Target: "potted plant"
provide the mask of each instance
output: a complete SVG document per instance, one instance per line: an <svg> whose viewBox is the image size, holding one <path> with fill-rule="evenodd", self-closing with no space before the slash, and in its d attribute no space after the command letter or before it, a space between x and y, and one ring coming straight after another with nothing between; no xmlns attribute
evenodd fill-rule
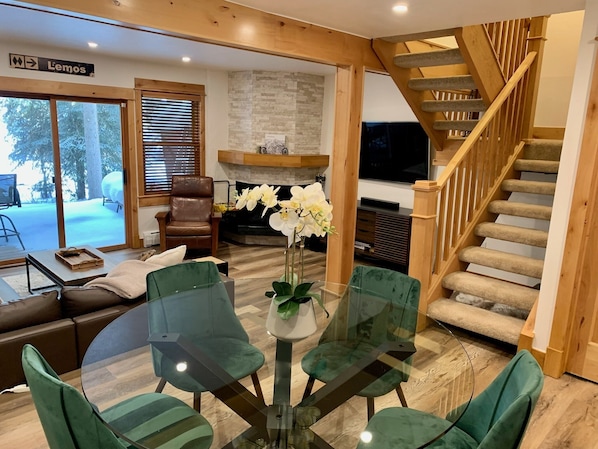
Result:
<svg viewBox="0 0 598 449"><path fill-rule="evenodd" d="M301 315L302 304L307 305L302 309L310 309L313 315L313 308L311 299L315 299L329 316L319 294L310 290L313 283L304 281L304 249L305 239L314 236L322 237L335 231L331 223L332 219L332 206L326 199L321 184L317 182L305 187L293 186L290 190L291 196L290 200L279 200L277 196L278 188L265 184L249 189L244 189L236 199L236 208L252 210L259 205L263 205L262 217L268 209L276 210L269 218L269 225L274 229L279 231L288 238L285 250L285 263L284 272L280 279L272 283L273 290L265 293L272 299L271 308L280 320L288 322L278 324L290 328L297 327L294 318ZM310 311L304 312L309 315Z"/></svg>

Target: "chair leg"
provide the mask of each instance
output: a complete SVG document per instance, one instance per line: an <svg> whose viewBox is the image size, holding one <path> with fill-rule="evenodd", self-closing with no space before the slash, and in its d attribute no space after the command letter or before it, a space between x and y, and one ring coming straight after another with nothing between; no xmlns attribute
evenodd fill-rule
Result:
<svg viewBox="0 0 598 449"><path fill-rule="evenodd" d="M263 394L263 393L257 372L255 372L251 374L251 378L257 395L265 404L265 400Z"/></svg>
<svg viewBox="0 0 598 449"><path fill-rule="evenodd" d="M401 387L400 384L399 385L396 389L397 394L403 407L408 407L406 399Z"/></svg>
<svg viewBox="0 0 598 449"><path fill-rule="evenodd" d="M315 378L311 376L310 376L306 385L302 399L304 399L308 397L311 393L313 386L315 382Z"/></svg>
<svg viewBox="0 0 598 449"><path fill-rule="evenodd" d="M201 413L201 393L199 392L194 392L193 395L193 408L199 413Z"/></svg>
<svg viewBox="0 0 598 449"><path fill-rule="evenodd" d="M166 384L166 379L162 378L161 378L156 388L155 392L157 393L161 393L163 390Z"/></svg>
<svg viewBox="0 0 598 449"><path fill-rule="evenodd" d="M375 412L374 407L374 398L372 397L367 397L367 407L368 423L373 416Z"/></svg>

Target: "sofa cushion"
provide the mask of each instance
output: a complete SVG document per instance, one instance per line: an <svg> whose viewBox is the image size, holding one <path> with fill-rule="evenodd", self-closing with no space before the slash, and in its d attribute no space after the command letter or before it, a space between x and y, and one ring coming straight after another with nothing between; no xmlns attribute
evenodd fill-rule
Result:
<svg viewBox="0 0 598 449"><path fill-rule="evenodd" d="M58 300L58 291L51 291L38 295L32 296L0 305L0 332L5 332L62 319L60 302Z"/></svg>
<svg viewBox="0 0 598 449"><path fill-rule="evenodd" d="M71 287L67 286L62 288L60 298L62 312L65 317L74 317L106 308L121 304L124 300L115 293L100 287Z"/></svg>

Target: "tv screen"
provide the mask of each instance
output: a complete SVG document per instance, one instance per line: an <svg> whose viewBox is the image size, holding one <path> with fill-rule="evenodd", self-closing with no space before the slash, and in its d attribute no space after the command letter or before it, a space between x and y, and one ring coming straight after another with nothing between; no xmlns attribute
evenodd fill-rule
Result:
<svg viewBox="0 0 598 449"><path fill-rule="evenodd" d="M424 180L429 179L429 138L419 123L415 122L363 122L362 127L359 174L360 179L368 179L407 183L413 183L417 180Z"/></svg>

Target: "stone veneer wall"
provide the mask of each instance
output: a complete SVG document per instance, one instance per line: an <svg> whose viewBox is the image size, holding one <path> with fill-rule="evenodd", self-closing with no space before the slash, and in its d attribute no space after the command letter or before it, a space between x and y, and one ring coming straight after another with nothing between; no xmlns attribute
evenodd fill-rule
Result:
<svg viewBox="0 0 598 449"><path fill-rule="evenodd" d="M258 147L264 144L266 134L282 134L286 136L286 146L291 154L320 154L324 90L324 76L290 72L246 71L229 73L229 149L250 152L258 152ZM255 183L267 183L292 184L313 182L316 174L321 170L317 168L308 168L298 169L278 167L247 167L228 164L222 164L229 179Z"/></svg>

